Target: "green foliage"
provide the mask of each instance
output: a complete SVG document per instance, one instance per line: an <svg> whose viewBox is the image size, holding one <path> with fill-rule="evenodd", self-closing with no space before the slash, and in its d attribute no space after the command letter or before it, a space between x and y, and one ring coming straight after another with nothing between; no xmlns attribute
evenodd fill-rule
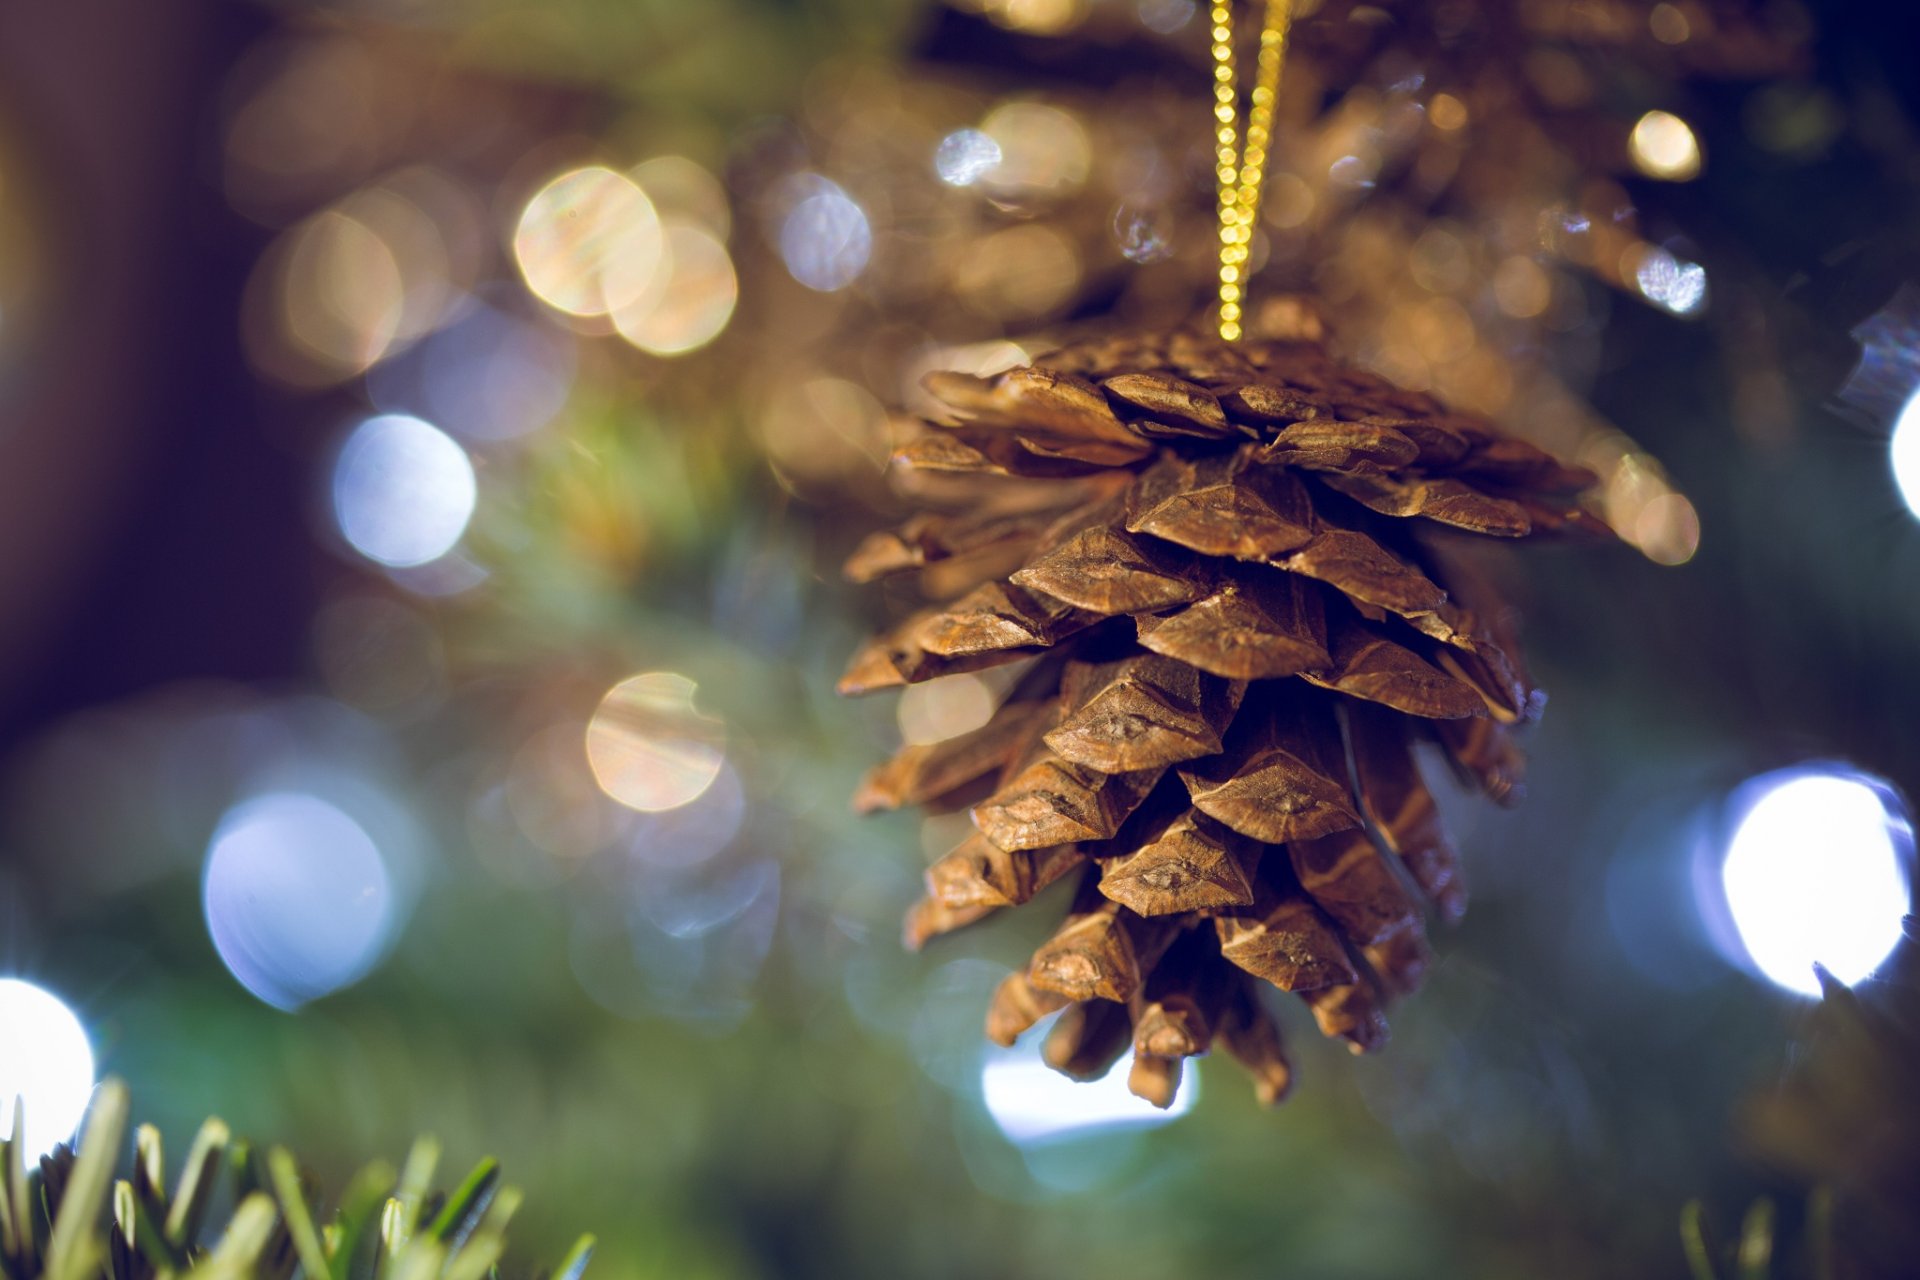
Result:
<svg viewBox="0 0 1920 1280"><path fill-rule="evenodd" d="M499 1280L507 1228L522 1199L519 1189L501 1184L498 1161L484 1158L449 1194L431 1189L440 1149L431 1138L418 1139L398 1175L386 1162L371 1163L351 1179L326 1218L316 1218L317 1192L288 1151L276 1145L261 1155L214 1117L201 1125L169 1195L160 1133L144 1124L135 1133L131 1178L115 1179L129 1120L128 1090L119 1081L108 1081L98 1092L84 1122L78 1152L65 1144L27 1168L21 1105L15 1107L13 1133L0 1147L0 1280L370 1280ZM580 1280L595 1242L583 1235L551 1273L553 1280ZM231 1211L217 1232L208 1225L223 1165L228 1173Z"/></svg>

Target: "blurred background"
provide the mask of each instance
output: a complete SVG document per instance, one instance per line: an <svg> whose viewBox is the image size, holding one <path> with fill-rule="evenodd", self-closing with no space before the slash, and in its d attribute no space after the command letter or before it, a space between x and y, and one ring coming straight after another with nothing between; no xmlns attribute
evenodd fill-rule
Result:
<svg viewBox="0 0 1920 1280"><path fill-rule="evenodd" d="M1191 0L169 0L29 0L0 12L0 1093L25 1092L42 1146L69 1131L96 1078L116 1073L176 1145L204 1113L295 1147L328 1182L430 1130L461 1160L495 1152L529 1194L516 1243L541 1257L594 1230L598 1276L1686 1275L1676 1223L1691 1196L1727 1225L1761 1194L1780 1205L1780 1274L1797 1274L1808 1193L1834 1190L1851 1275L1911 1273L1917 1128L1906 1061L1824 1026L1812 962L1889 1009L1912 1000L1910 796L1920 772L1920 27L1910 6L1779 0L1307 0L1286 69L1252 297L1312 296L1346 357L1483 413L1604 477L1597 503L1628 546L1515 556L1509 579L1551 710L1532 736L1529 799L1509 812L1446 796L1476 900L1383 1055L1351 1060L1298 1019L1299 1088L1263 1113L1230 1063L1205 1062L1172 1115L980 1039L986 994L1050 927L1044 905L908 955L897 922L952 821L850 815L858 775L902 741L938 741L983 723L992 690L970 675L852 704L831 694L841 664L888 603L839 582L845 552L901 507L885 485L895 410L919 407L922 373L1009 367L1086 320L1165 328L1201 314L1215 254L1205 8Z"/></svg>

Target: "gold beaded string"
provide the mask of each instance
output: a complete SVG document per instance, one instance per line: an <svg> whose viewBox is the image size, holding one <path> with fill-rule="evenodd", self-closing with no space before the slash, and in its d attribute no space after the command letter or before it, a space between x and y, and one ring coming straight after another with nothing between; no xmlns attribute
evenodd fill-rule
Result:
<svg viewBox="0 0 1920 1280"><path fill-rule="evenodd" d="M1211 26L1215 105L1219 238L1219 333L1224 340L1235 341L1241 337L1242 305L1254 226L1256 221L1291 8L1290 0L1267 0L1258 53L1257 74L1247 121L1244 152L1239 143L1239 96L1235 64L1231 0L1211 0Z"/></svg>

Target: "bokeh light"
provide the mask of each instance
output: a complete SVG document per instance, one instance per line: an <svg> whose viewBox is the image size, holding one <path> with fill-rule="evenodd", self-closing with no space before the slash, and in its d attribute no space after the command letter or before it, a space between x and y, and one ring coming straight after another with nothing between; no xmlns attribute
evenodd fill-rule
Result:
<svg viewBox="0 0 1920 1280"><path fill-rule="evenodd" d="M866 270L873 249L873 234L868 215L842 187L819 174L801 174L788 181L783 190L786 212L779 225L777 240L780 254L794 280L818 292L833 292L848 286Z"/></svg>
<svg viewBox="0 0 1920 1280"><path fill-rule="evenodd" d="M732 227L732 211L724 186L706 167L688 157L669 154L652 157L630 170L630 176L650 198L664 225L687 224L699 226L724 242Z"/></svg>
<svg viewBox="0 0 1920 1280"><path fill-rule="evenodd" d="M997 24L1033 35L1059 35L1079 24L1085 18L1086 0L983 0L981 10Z"/></svg>
<svg viewBox="0 0 1920 1280"><path fill-rule="evenodd" d="M1758 972L1784 989L1807 995L1820 994L1813 967L1817 962L1843 983L1853 984L1868 976L1902 937L1902 917L1911 910L1910 881L1913 848L1910 822L1892 791L1876 780L1828 765L1777 770L1751 779L1733 795L1730 811L1737 815L1719 875L1726 906L1747 959Z"/></svg>
<svg viewBox="0 0 1920 1280"><path fill-rule="evenodd" d="M897 716L904 742L908 744L925 744L943 741L984 726L993 714L997 701L991 688L979 675L963 673L914 684L903 690L897 704Z"/></svg>
<svg viewBox="0 0 1920 1280"><path fill-rule="evenodd" d="M368 394L380 410L415 415L443 426L451 434L466 440L493 441L523 437L546 425L560 412L572 387L578 363L575 337L553 326L534 323L488 300L496 291L465 299L455 319L398 357L386 360L367 374Z"/></svg>
<svg viewBox="0 0 1920 1280"><path fill-rule="evenodd" d="M366 420L348 437L335 465L332 488L333 507L342 535L355 550L379 564L399 568L424 564L445 555L457 544L473 514L478 490L472 463L460 445L431 424L407 414L384 414Z"/></svg>
<svg viewBox="0 0 1920 1280"><path fill-rule="evenodd" d="M585 738L588 762L596 782L608 796L623 805L648 814L674 809L698 799L713 783L724 763L724 724L695 709L696 684L679 674L658 672L633 676L614 686L602 699L587 727Z"/></svg>
<svg viewBox="0 0 1920 1280"><path fill-rule="evenodd" d="M955 187L971 187L1001 162L1001 147L991 136L976 128L964 128L951 133L942 139L935 151L934 167L942 182Z"/></svg>
<svg viewBox="0 0 1920 1280"><path fill-rule="evenodd" d="M311 794L288 791L267 793L238 803L222 818L209 845L203 877L203 905L210 935L222 962L246 989L270 1006L289 1011L361 979L375 966L390 940L396 917L393 886L385 858L365 829L341 809Z"/></svg>
<svg viewBox="0 0 1920 1280"><path fill-rule="evenodd" d="M1636 168L1646 176L1669 181L1685 181L1697 176L1701 168L1701 152L1694 132L1684 120L1668 112L1653 110L1644 114L1636 124L1630 136L1629 147Z"/></svg>
<svg viewBox="0 0 1920 1280"><path fill-rule="evenodd" d="M24 1103L24 1155L29 1161L72 1137L82 1119L94 1086L95 1058L80 1018L63 1002L45 989L18 978L0 978L0 1135L13 1133L15 1103Z"/></svg>
<svg viewBox="0 0 1920 1280"><path fill-rule="evenodd" d="M953 284L962 298L986 314L1030 318L1039 317L1060 308L1072 295L1084 275L1079 254L1069 239L1044 226L1021 225L996 231L980 240L976 250L955 266Z"/></svg>
<svg viewBox="0 0 1920 1280"><path fill-rule="evenodd" d="M1682 260L1658 246L1643 246L1627 250L1634 259L1630 275L1645 298L1673 314L1687 316L1699 313L1708 300L1708 284L1706 270L1698 264Z"/></svg>
<svg viewBox="0 0 1920 1280"><path fill-rule="evenodd" d="M740 833L748 810L747 795L736 770L724 760L712 783L694 800L670 811L643 814L633 819L632 837L628 846L634 857L651 866L674 869L686 869L708 861L729 847Z"/></svg>
<svg viewBox="0 0 1920 1280"><path fill-rule="evenodd" d="M1920 518L1920 388L1916 390L1896 419L1889 443L1891 465L1898 489L1907 508L1916 518Z"/></svg>
<svg viewBox="0 0 1920 1280"><path fill-rule="evenodd" d="M1194 18L1198 8L1196 0L1138 0L1136 7L1141 24L1160 35L1170 35L1178 31Z"/></svg>
<svg viewBox="0 0 1920 1280"><path fill-rule="evenodd" d="M553 179L530 199L524 209L513 238L514 255L530 291L557 310L576 316L598 316L631 304L649 289L666 251L661 221L651 200L630 176L596 165L572 170Z"/></svg>
<svg viewBox="0 0 1920 1280"><path fill-rule="evenodd" d="M754 425L769 462L783 485L798 494L831 500L844 495L847 482L865 477L877 481L886 467L891 447L886 410L868 390L846 379L814 377L797 384L781 383L771 391Z"/></svg>
<svg viewBox="0 0 1920 1280"><path fill-rule="evenodd" d="M406 287L398 261L389 245L366 222L338 209L317 214L289 233L278 277L278 318L294 358L316 368L312 377L345 377L365 370L380 359L399 334Z"/></svg>
<svg viewBox="0 0 1920 1280"><path fill-rule="evenodd" d="M981 123L981 131L996 145L1001 158L982 178L995 198L1004 202L1026 203L1066 196L1086 183L1092 167L1092 147L1086 130L1075 116L1058 107L1031 101L1012 101L995 108Z"/></svg>
<svg viewBox="0 0 1920 1280"><path fill-rule="evenodd" d="M1132 1055L1126 1054L1099 1080L1085 1084L1050 1069L1038 1056L1039 1036L1030 1035L1012 1049L990 1051L981 1072L982 1097L995 1124L1008 1139L1019 1145L1037 1144L1104 1131L1153 1127L1180 1117L1193 1107L1200 1093L1198 1073L1188 1069L1173 1103L1164 1111L1132 1093L1127 1085Z"/></svg>
<svg viewBox="0 0 1920 1280"><path fill-rule="evenodd" d="M736 273L726 247L712 234L698 226L676 225L666 228L664 257L648 289L612 314L617 331L632 345L653 355L672 356L693 351L713 340L729 323L739 294Z"/></svg>
<svg viewBox="0 0 1920 1280"><path fill-rule="evenodd" d="M1147 264L1164 260L1172 255L1173 218L1166 209L1155 206L1123 204L1116 209L1113 223L1116 242L1123 256L1134 263Z"/></svg>

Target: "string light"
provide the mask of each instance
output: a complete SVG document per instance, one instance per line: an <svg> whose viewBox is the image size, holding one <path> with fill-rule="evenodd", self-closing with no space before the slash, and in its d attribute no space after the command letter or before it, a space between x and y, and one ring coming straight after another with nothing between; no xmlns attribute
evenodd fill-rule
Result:
<svg viewBox="0 0 1920 1280"><path fill-rule="evenodd" d="M1224 340L1237 341L1242 335L1242 308L1254 226L1257 216L1291 8L1290 0L1267 0L1258 54L1256 79L1248 111L1244 150L1239 137L1239 94L1235 70L1231 0L1215 0L1211 7L1211 22L1220 250L1219 267L1219 333Z"/></svg>

